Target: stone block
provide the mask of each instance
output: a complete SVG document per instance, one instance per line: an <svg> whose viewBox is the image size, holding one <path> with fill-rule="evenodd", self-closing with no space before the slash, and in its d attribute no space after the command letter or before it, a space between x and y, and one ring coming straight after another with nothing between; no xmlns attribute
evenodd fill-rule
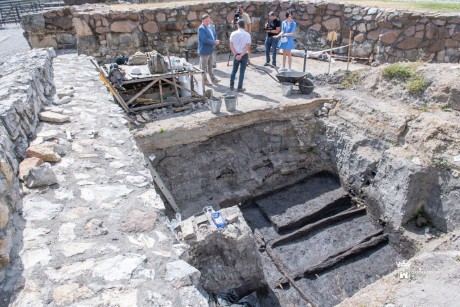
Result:
<svg viewBox="0 0 460 307"><path fill-rule="evenodd" d="M83 36L89 36L93 35L93 33L90 27L86 21L85 20L78 17L76 17L72 19L72 23L78 37Z"/></svg>
<svg viewBox="0 0 460 307"><path fill-rule="evenodd" d="M186 240L192 239L196 237L196 236L193 225L193 218L194 217L190 218L181 222L181 229L183 237Z"/></svg>
<svg viewBox="0 0 460 307"><path fill-rule="evenodd" d="M145 32L152 33L157 33L158 31L158 26L156 22L154 21L149 21L144 24L143 25L143 29Z"/></svg>
<svg viewBox="0 0 460 307"><path fill-rule="evenodd" d="M42 121L54 123L63 123L69 121L70 121L70 117L66 115L64 115L57 113L49 111L45 111L40 113L39 114L39 119Z"/></svg>
<svg viewBox="0 0 460 307"><path fill-rule="evenodd" d="M397 45L398 48L403 49L413 49L418 47L423 40L419 38L415 37L407 37Z"/></svg>
<svg viewBox="0 0 460 307"><path fill-rule="evenodd" d="M425 49L429 52L435 53L445 49L446 41L447 40L440 39L442 40L437 40L429 45L427 49Z"/></svg>
<svg viewBox="0 0 460 307"><path fill-rule="evenodd" d="M171 262L166 264L166 269L165 280L171 282L175 288L181 288L181 287L197 285L199 282L201 275L200 271L199 271L194 267L190 265L186 262L182 260Z"/></svg>
<svg viewBox="0 0 460 307"><path fill-rule="evenodd" d="M338 18L332 18L323 22L322 24L328 31L339 30L340 26L340 19Z"/></svg>
<svg viewBox="0 0 460 307"><path fill-rule="evenodd" d="M41 159L36 157L30 157L32 158L27 158L22 161L19 166L19 176L18 176L20 180L24 180L24 177L28 175L29 171L33 168L38 166L44 163L45 162Z"/></svg>
<svg viewBox="0 0 460 307"><path fill-rule="evenodd" d="M438 29L438 27L432 23L426 25L426 38L430 39L437 38L438 34L439 34Z"/></svg>
<svg viewBox="0 0 460 307"><path fill-rule="evenodd" d="M53 294L53 298L55 303L59 306L67 305L79 300L88 298L93 296L94 294L90 289L85 286L75 283L61 285L54 289Z"/></svg>
<svg viewBox="0 0 460 307"><path fill-rule="evenodd" d="M153 211L151 212L146 212L138 210L134 210L129 213L127 218L121 225L121 229L125 232L144 232L153 230L154 228L157 217L157 213Z"/></svg>
<svg viewBox="0 0 460 307"><path fill-rule="evenodd" d="M56 153L55 148L55 144L49 143L45 143L41 144L33 145L32 146L28 148L26 153L28 158L35 157L41 159L46 162L59 162L61 159L60 155Z"/></svg>
<svg viewBox="0 0 460 307"><path fill-rule="evenodd" d="M24 177L24 181L27 187L32 188L38 187L47 186L58 183L57 178L52 169L50 163L45 163L31 169L28 174Z"/></svg>
<svg viewBox="0 0 460 307"><path fill-rule="evenodd" d="M380 30L374 30L376 31L372 31L367 34L367 39L374 41L378 40L380 32Z"/></svg>
<svg viewBox="0 0 460 307"><path fill-rule="evenodd" d="M362 43L365 39L365 35L361 33L361 34L358 35L354 37L354 41L360 43Z"/></svg>
<svg viewBox="0 0 460 307"><path fill-rule="evenodd" d="M392 44L395 42L399 35L401 31L399 30L388 30L379 35L379 41L386 44Z"/></svg>
<svg viewBox="0 0 460 307"><path fill-rule="evenodd" d="M2 173L8 183L12 183L14 177L14 173L13 170L8 161L6 158L0 158L0 173Z"/></svg>
<svg viewBox="0 0 460 307"><path fill-rule="evenodd" d="M123 21L116 21L112 23L110 27L111 31L121 33L130 33L132 32L138 27L139 23L140 22L130 20L127 20Z"/></svg>
<svg viewBox="0 0 460 307"><path fill-rule="evenodd" d="M8 206L4 202L2 198L0 198L0 231L4 229L8 223L9 221L9 217L10 211Z"/></svg>

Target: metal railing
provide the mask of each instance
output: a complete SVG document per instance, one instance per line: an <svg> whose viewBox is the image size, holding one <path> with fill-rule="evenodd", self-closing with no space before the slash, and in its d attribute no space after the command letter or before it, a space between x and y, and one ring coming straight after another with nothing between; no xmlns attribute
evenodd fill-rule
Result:
<svg viewBox="0 0 460 307"><path fill-rule="evenodd" d="M52 1L54 0L33 0L29 1L7 0L0 0L0 25L8 23L20 23L22 15L35 12L40 12L46 9L50 9L56 7L64 6L64 2L61 0Z"/></svg>

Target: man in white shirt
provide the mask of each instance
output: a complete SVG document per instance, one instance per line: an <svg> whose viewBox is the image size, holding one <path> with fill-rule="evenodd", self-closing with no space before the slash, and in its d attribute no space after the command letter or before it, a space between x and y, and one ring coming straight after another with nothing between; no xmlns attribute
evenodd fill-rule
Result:
<svg viewBox="0 0 460 307"><path fill-rule="evenodd" d="M234 57L233 63L233 67L230 80L230 88L233 92L236 74L239 68L240 68L237 91L240 92L244 92L245 90L243 87L244 75L248 62L248 53L250 49L251 39L250 34L244 30L245 24L244 19L239 19L237 22L238 29L230 34L230 45L231 51Z"/></svg>

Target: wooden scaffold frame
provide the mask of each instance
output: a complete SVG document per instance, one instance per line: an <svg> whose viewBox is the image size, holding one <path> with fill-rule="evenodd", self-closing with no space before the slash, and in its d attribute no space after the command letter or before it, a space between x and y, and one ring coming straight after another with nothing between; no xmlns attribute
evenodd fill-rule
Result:
<svg viewBox="0 0 460 307"><path fill-rule="evenodd" d="M189 103L194 102L202 101L206 99L204 95L205 91L205 84L204 71L194 66L193 67L193 71L177 71L171 70L165 73L154 74L129 80L122 80L120 85L137 84L148 82L150 82L142 88L133 96L126 101L122 96L119 90L110 83L109 76L109 72L98 64L95 60L91 59L91 61L99 73L99 76L104 83L125 112L130 113L159 108L175 105L175 106L180 108ZM151 100L141 98L139 97L155 85L158 85L159 91L159 102L155 102ZM176 101L164 101L163 96L163 85L171 85L176 97ZM178 83L175 79L183 76L187 76L191 83L190 89ZM198 93L194 88L195 80L198 85L198 81L194 76L200 74L201 74L201 86L203 90L203 94ZM192 96L188 97L180 97L178 91L179 89L190 92ZM138 101L149 104L141 106L136 106Z"/></svg>

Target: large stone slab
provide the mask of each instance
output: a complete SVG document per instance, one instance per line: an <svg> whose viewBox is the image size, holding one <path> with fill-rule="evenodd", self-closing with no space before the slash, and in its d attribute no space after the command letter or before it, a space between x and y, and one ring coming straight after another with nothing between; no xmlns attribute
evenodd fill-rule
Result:
<svg viewBox="0 0 460 307"><path fill-rule="evenodd" d="M41 220L49 220L54 218L62 209L62 204L57 203L53 203L46 199L40 196L36 195L27 195L24 199L23 203L22 212L23 218L30 221Z"/></svg>
<svg viewBox="0 0 460 307"><path fill-rule="evenodd" d="M127 254L125 255L118 255L112 258L107 259L100 262L94 267L92 275L95 277L102 278L107 281L127 280L131 279L134 270L140 266L146 259L146 255L132 254Z"/></svg>
<svg viewBox="0 0 460 307"><path fill-rule="evenodd" d="M40 113L39 114L39 119L42 121L54 123L62 123L70 121L70 117L66 115L61 114L49 111L45 111Z"/></svg>
<svg viewBox="0 0 460 307"><path fill-rule="evenodd" d="M176 289L181 287L188 286L197 285L201 277L201 273L197 269L190 265L186 262L182 260L171 262L166 265L166 271L165 280L171 282Z"/></svg>

